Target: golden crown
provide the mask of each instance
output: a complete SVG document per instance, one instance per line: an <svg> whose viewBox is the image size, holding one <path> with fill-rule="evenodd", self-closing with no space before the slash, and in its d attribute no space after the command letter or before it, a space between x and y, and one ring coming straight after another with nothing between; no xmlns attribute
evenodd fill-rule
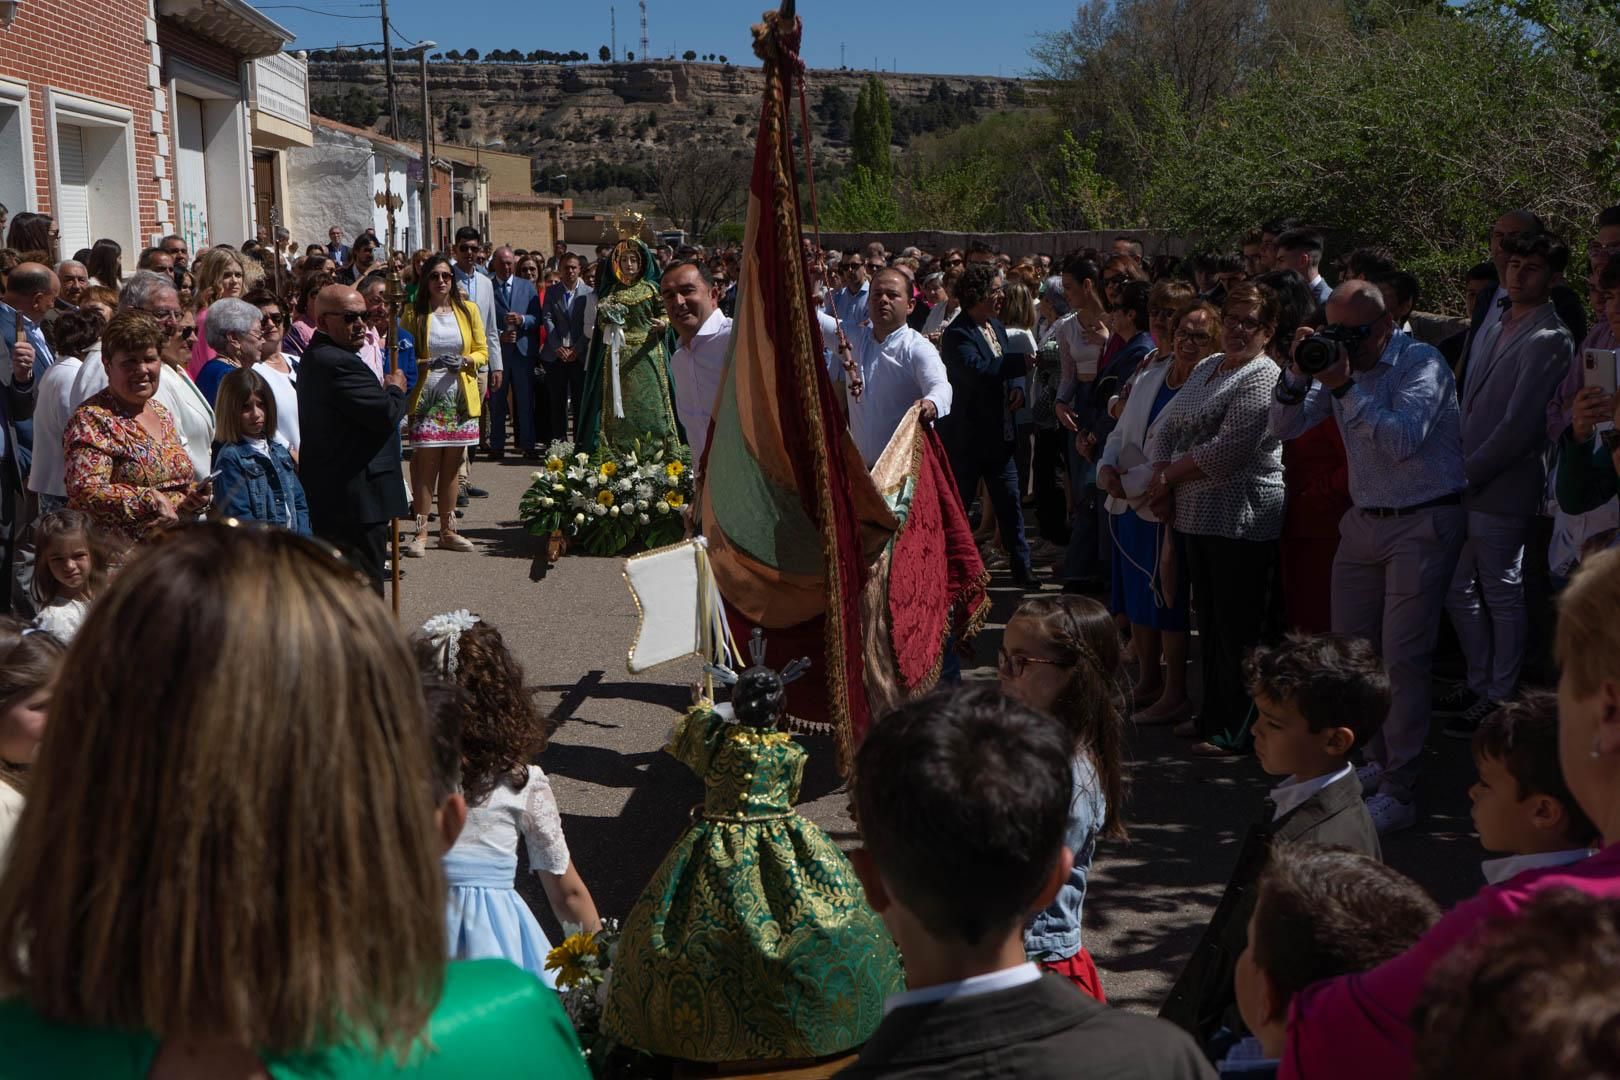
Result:
<svg viewBox="0 0 1620 1080"><path fill-rule="evenodd" d="M611 223L619 241L639 239L643 231L646 217L641 213L627 208Z"/></svg>

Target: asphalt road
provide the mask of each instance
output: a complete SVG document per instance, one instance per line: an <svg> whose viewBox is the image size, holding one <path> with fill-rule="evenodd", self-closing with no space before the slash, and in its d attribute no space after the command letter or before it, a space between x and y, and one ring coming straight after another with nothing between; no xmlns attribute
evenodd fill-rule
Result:
<svg viewBox="0 0 1620 1080"><path fill-rule="evenodd" d="M691 700L697 664L682 661L640 676L627 675L625 660L637 618L618 560L569 556L548 571L541 540L522 531L515 511L533 465L477 462L473 481L492 493L468 507L461 531L478 545L477 553L429 551L425 559L405 560L401 616L411 626L440 611L465 607L502 629L543 705L563 722L539 761L554 782L571 852L603 915L622 916L687 823L689 809L703 798L700 780L661 751L675 717ZM1130 734L1129 841L1100 846L1085 906L1085 938L1113 1003L1145 1011L1157 1009L1218 900L1241 838L1273 783L1252 759L1199 759L1185 753L1186 743L1161 729L1141 729ZM1481 852L1471 830L1466 793L1473 771L1467 745L1435 736L1429 745L1422 818L1414 829L1385 840L1385 861L1416 879L1448 906L1478 889ZM800 738L811 754L798 809L846 846L855 839L829 738ZM1003 624L1021 597L1002 573L993 581L993 615L978 645L979 657L994 657ZM551 934L557 930L539 887L529 880L521 888ZM988 667L966 675L988 678Z"/></svg>

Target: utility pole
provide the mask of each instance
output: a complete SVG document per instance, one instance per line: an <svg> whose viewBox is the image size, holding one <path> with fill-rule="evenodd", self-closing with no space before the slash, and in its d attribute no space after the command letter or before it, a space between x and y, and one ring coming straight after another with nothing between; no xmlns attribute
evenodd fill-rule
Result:
<svg viewBox="0 0 1620 1080"><path fill-rule="evenodd" d="M420 64L422 123L422 172L420 180L420 191L422 234L419 243L423 248L432 247L432 203L431 118L429 110L428 85L428 51L437 46L435 41L418 42L411 51L419 52Z"/></svg>
<svg viewBox="0 0 1620 1080"><path fill-rule="evenodd" d="M651 59L647 17L647 5L646 0L640 0L641 58L646 61Z"/></svg>
<svg viewBox="0 0 1620 1080"><path fill-rule="evenodd" d="M610 5L610 46L612 54L612 61L616 63L619 58L616 42L616 9Z"/></svg>
<svg viewBox="0 0 1620 1080"><path fill-rule="evenodd" d="M396 85L387 6L387 0L380 0L382 25L382 41L385 64L385 77L390 119L389 136L395 139L399 138L399 121Z"/></svg>
<svg viewBox="0 0 1620 1080"><path fill-rule="evenodd" d="M841 42L840 45L840 68L846 67L845 56L845 43Z"/></svg>

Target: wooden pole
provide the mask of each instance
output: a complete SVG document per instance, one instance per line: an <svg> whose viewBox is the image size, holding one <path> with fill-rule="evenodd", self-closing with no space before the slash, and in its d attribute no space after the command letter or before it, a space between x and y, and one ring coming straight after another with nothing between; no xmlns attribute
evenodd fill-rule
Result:
<svg viewBox="0 0 1620 1080"><path fill-rule="evenodd" d="M389 328L385 362L386 372L390 374L398 369L399 324L406 298L404 285L391 257L396 241L395 213L403 204L402 198L391 191L391 173L384 167L385 190L376 197L376 204L386 210L389 254L387 282L384 295L389 309ZM390 519L391 575L391 605L396 621L400 613L400 590L401 558L399 520L395 517Z"/></svg>

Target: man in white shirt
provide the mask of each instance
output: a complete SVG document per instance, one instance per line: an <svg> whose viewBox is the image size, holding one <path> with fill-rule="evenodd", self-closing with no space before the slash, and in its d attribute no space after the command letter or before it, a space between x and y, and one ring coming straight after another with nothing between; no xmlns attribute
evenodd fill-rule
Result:
<svg viewBox="0 0 1620 1080"><path fill-rule="evenodd" d="M719 310L719 291L707 269L695 260L674 264L664 272L660 285L661 297L671 326L680 342L671 358L675 406L689 443L694 472L701 469L711 418L722 378L733 322Z"/></svg>
<svg viewBox="0 0 1620 1080"><path fill-rule="evenodd" d="M912 308L910 281L901 271L891 268L879 271L869 285L869 324L846 329L862 381L858 392L838 367L833 378L844 383L847 400L850 432L866 466L871 469L914 404L921 406L920 418L927 423L949 414L952 402L952 388L937 349L924 337L906 324Z"/></svg>

